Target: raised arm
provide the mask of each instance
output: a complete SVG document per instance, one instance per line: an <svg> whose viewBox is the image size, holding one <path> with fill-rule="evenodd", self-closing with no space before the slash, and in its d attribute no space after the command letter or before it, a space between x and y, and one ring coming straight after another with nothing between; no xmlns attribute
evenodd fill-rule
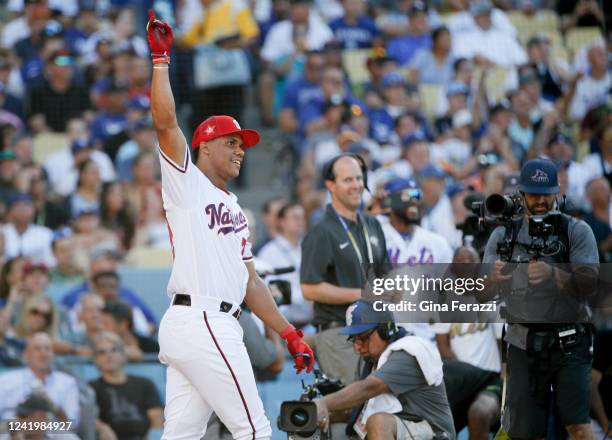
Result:
<svg viewBox="0 0 612 440"><path fill-rule="evenodd" d="M154 18L153 12L150 10L147 28L147 36L153 61L153 70L151 92L151 108L153 120L157 136L162 152L177 164L183 164L185 160L186 148L186 140L177 122L175 105L169 79L169 66L170 60L169 53L172 47L173 35L171 27L167 24Z"/></svg>

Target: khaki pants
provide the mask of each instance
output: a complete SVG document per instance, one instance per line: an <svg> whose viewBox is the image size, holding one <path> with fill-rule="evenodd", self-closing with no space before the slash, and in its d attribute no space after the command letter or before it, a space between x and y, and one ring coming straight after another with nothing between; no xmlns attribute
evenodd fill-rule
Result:
<svg viewBox="0 0 612 440"><path fill-rule="evenodd" d="M355 381L358 373L357 368L359 356L353 349L353 346L347 341L347 337L338 333L341 328L332 328L316 334L315 338L316 342L316 353L317 359L323 373L331 378L340 379L345 386Z"/></svg>

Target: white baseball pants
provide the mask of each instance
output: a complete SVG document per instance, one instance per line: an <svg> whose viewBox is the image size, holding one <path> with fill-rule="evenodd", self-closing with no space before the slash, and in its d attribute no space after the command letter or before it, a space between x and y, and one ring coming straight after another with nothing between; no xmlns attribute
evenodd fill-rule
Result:
<svg viewBox="0 0 612 440"><path fill-rule="evenodd" d="M265 415L262 401L259 397L251 364L243 340L243 331L237 320L229 314L217 311L204 311L195 307L183 306L171 306L162 318L159 331L160 361L167 365L166 399L163 440L199 440L204 435L209 418L214 411L236 440L270 439L272 433L269 421Z"/></svg>

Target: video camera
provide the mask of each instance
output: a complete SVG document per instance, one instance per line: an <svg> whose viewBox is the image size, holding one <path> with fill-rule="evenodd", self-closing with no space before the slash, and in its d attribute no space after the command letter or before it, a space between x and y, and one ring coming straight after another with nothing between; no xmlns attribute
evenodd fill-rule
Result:
<svg viewBox="0 0 612 440"><path fill-rule="evenodd" d="M291 285L290 281L277 279L267 282L268 286L276 286L281 293L281 297L275 296L274 298L277 305L291 305ZM297 269L293 266L289 266L280 268L267 270L255 270L261 279L265 281L266 277L286 274L294 272Z"/></svg>
<svg viewBox="0 0 612 440"><path fill-rule="evenodd" d="M331 434L323 432L318 427L317 411L316 406L313 400L337 391L343 388L341 381L337 379L331 379L326 376L317 369L314 370L315 379L313 384L307 386L302 382L302 392L298 401L282 401L280 413L277 423L280 430L287 433L288 439L292 440L305 439L323 439L327 440L331 439Z"/></svg>

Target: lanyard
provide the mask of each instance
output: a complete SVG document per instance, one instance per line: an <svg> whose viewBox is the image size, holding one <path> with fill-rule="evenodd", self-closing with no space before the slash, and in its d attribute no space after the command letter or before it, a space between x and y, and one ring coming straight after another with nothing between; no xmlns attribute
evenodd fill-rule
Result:
<svg viewBox="0 0 612 440"><path fill-rule="evenodd" d="M352 233L349 229L348 226L342 217L337 213L333 207L332 208L333 210L346 233L359 259L360 265L363 265L363 258L357 243ZM373 258L373 253L370 240L369 232L365 223L362 218L361 223L363 228L363 232L366 243L367 250L369 263L372 264L374 263ZM359 214L356 215L359 221Z"/></svg>

